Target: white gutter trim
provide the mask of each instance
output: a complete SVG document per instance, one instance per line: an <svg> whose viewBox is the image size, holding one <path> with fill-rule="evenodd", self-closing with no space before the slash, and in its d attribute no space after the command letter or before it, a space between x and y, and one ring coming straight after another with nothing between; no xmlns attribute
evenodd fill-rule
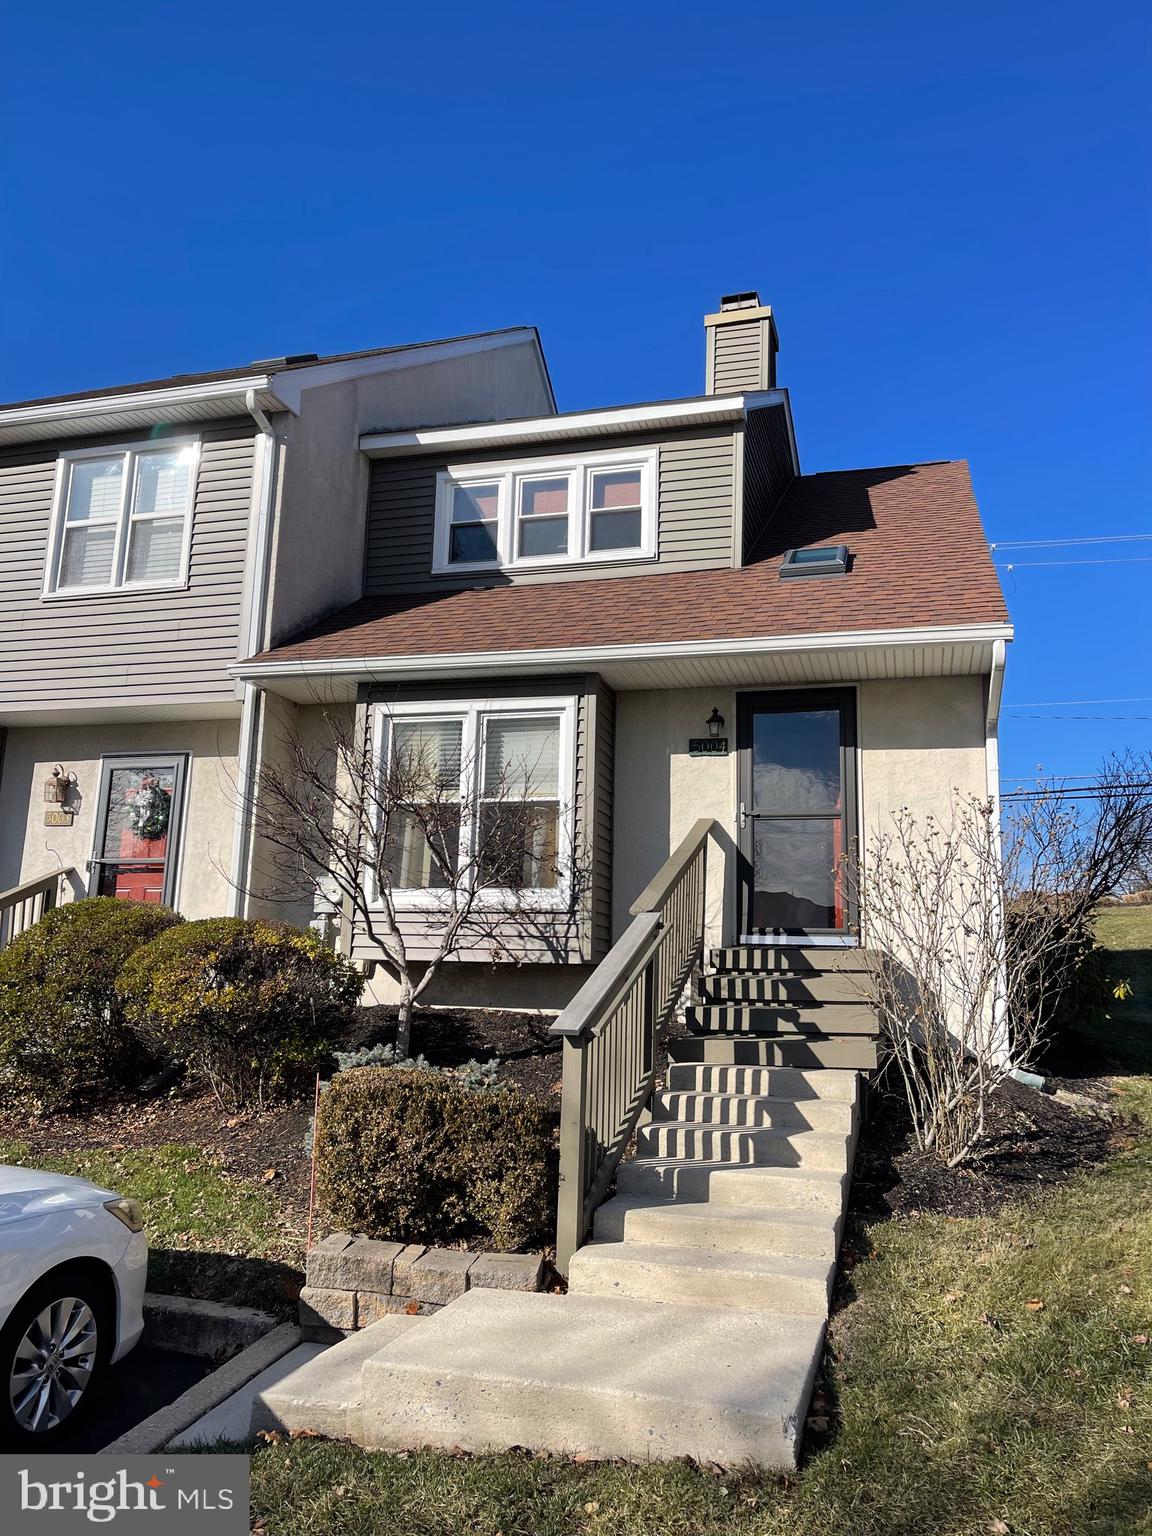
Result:
<svg viewBox="0 0 1152 1536"><path fill-rule="evenodd" d="M327 659L242 662L230 668L231 675L248 681L297 676L353 676L385 672L390 675L469 668L474 671L521 666L553 665L557 667L581 666L622 661L650 661L815 651L822 652L890 647L1003 642L1012 637L1012 625L997 624L820 633L797 636L734 637L730 639L582 647L575 647Z"/></svg>
<svg viewBox="0 0 1152 1536"><path fill-rule="evenodd" d="M271 526L276 480L276 436L268 415L259 407L256 389L247 390L244 401L260 432L259 487L249 528L251 558L248 574L245 633L249 654L264 644L272 544ZM258 687L245 680L237 756L233 838L230 862L227 913L230 917L243 915L248 879L252 813L252 788L256 780L260 694Z"/></svg>
<svg viewBox="0 0 1152 1536"><path fill-rule="evenodd" d="M496 441L505 444L551 438L559 432L576 436L608 427L622 430L711 419L716 420L739 419L752 409L788 402L785 390L772 390L575 413L453 427L433 427L393 432L363 433L359 440L361 450L371 456L406 449L463 449Z"/></svg>
<svg viewBox="0 0 1152 1536"><path fill-rule="evenodd" d="M271 392L271 378L264 374L190 385L109 395L91 396L82 399L0 409L0 428L12 427L82 419L89 416L155 410L171 405L200 403L244 395L255 391Z"/></svg>

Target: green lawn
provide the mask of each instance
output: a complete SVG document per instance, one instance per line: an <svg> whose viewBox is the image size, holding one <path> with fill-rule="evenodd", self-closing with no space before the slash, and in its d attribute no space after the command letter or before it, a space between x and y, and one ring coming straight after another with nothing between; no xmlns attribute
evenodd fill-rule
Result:
<svg viewBox="0 0 1152 1536"><path fill-rule="evenodd" d="M1114 981L1127 981L1132 989L1132 996L1112 1004L1107 1022L1086 1028L1082 1038L1100 1048L1107 1062L1103 1069L1152 1071L1152 906L1126 908L1103 908L1097 918L1097 938L1111 953L1110 975Z"/></svg>
<svg viewBox="0 0 1152 1536"><path fill-rule="evenodd" d="M153 1289L287 1310L291 1307L289 1266L302 1262L299 1236L286 1227L275 1200L256 1184L225 1174L214 1160L192 1145L172 1145L116 1150L80 1149L64 1157L44 1154L19 1141L0 1140L0 1163L23 1164L83 1177L141 1200L150 1248L149 1285Z"/></svg>

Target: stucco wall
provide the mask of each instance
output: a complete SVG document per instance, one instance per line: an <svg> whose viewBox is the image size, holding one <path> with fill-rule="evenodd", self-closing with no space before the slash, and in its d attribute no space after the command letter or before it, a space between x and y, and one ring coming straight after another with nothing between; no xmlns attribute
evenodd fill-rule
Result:
<svg viewBox="0 0 1152 1536"><path fill-rule="evenodd" d="M736 811L735 695L730 689L708 689L623 692L617 695L613 931L617 938L630 921L629 907L700 816L716 817L730 839ZM732 882L723 879L721 858L710 857L708 888L709 943L719 943L734 897ZM689 738L707 736L706 720L715 706L726 719L725 730L732 749L727 757L690 757Z"/></svg>
<svg viewBox="0 0 1152 1536"><path fill-rule="evenodd" d="M74 866L83 884L73 894L86 895L87 861L92 856L102 753L184 752L189 753L176 905L187 918L221 915L227 910L227 881L232 849L238 722L229 719L192 722L69 726L9 730L7 735L0 786L0 890L60 867ZM57 762L77 777L79 808L70 829L44 826L43 784Z"/></svg>
<svg viewBox="0 0 1152 1536"><path fill-rule="evenodd" d="M862 682L858 687L861 831L863 843L890 824L891 813L906 805L920 816L929 811L946 820L957 794L984 796L987 791L985 749L985 679L975 677Z"/></svg>

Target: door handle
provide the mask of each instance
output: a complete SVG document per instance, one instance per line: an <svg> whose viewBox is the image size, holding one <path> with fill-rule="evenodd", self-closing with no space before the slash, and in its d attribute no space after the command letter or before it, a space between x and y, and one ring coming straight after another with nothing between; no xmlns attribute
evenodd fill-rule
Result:
<svg viewBox="0 0 1152 1536"><path fill-rule="evenodd" d="M748 813L745 803L741 801L738 808L738 824L740 829L743 830L747 824L748 818Z"/></svg>

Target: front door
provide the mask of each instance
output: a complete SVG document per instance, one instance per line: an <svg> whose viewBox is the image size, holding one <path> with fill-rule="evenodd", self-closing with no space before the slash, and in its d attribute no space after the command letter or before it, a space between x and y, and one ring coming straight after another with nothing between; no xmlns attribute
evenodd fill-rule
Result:
<svg viewBox="0 0 1152 1536"><path fill-rule="evenodd" d="M738 706L737 737L739 756L739 838L742 866L740 912L741 939L752 942L808 936L848 936L852 917L845 862L854 828L855 786L855 698L851 689L820 690L741 695Z"/></svg>
<svg viewBox="0 0 1152 1536"><path fill-rule="evenodd" d="M182 755L144 755L107 757L103 760L92 870L91 894L170 904L174 900L176 863L185 759Z"/></svg>

